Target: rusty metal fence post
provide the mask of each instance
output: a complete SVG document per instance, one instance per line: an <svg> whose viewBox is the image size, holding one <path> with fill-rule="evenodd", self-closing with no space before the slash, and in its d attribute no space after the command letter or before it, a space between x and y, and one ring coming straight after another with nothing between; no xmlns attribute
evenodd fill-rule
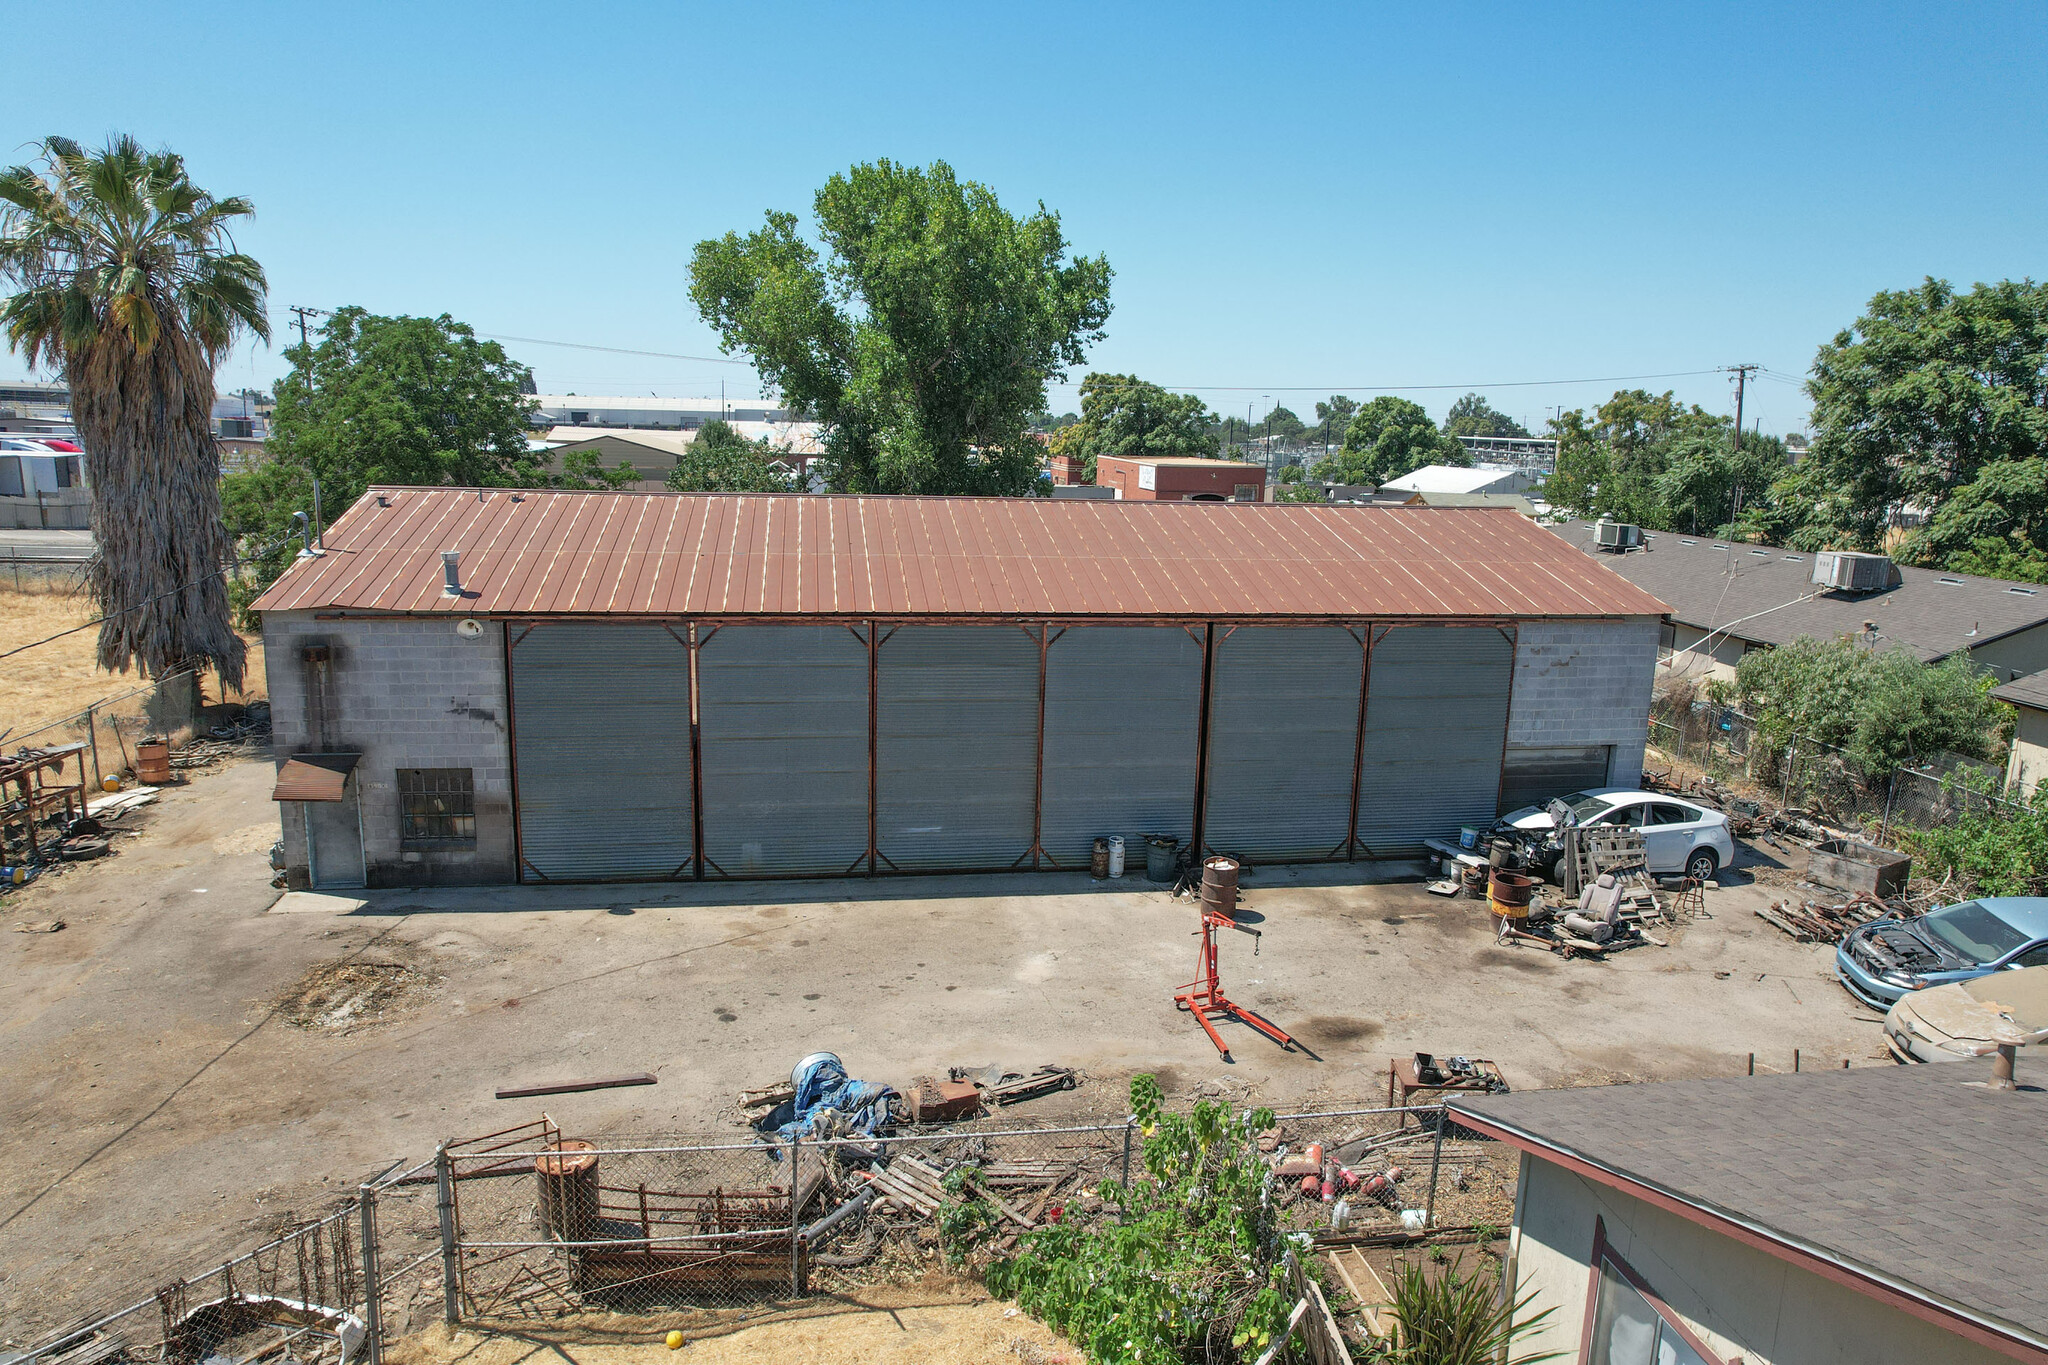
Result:
<svg viewBox="0 0 2048 1365"><path fill-rule="evenodd" d="M382 1365L381 1280L378 1252L376 1217L376 1191L372 1184L363 1184L359 1190L360 1236L359 1245L363 1275L368 1365Z"/></svg>
<svg viewBox="0 0 2048 1365"><path fill-rule="evenodd" d="M1131 1175L1131 1164L1135 1115L1127 1117L1123 1125L1120 1176L1120 1185L1123 1190L1128 1192Z"/></svg>
<svg viewBox="0 0 2048 1365"><path fill-rule="evenodd" d="M451 1326L459 1322L459 1258L454 1201L454 1185L452 1163L445 1142L436 1148L435 1161L438 1217L442 1257L443 1301L444 1321Z"/></svg>
<svg viewBox="0 0 2048 1365"><path fill-rule="evenodd" d="M802 1231L801 1220L801 1174L800 1170L801 1134L792 1135L789 1152L790 1220L790 1250L789 1254L790 1292L793 1298L803 1293L803 1278L801 1270Z"/></svg>
<svg viewBox="0 0 2048 1365"><path fill-rule="evenodd" d="M1434 1228L1434 1207L1437 1193L1445 1126L1449 1124L1447 1103L1438 1107L1436 1128L1432 1151L1429 1186L1425 1211L1424 1228Z"/></svg>

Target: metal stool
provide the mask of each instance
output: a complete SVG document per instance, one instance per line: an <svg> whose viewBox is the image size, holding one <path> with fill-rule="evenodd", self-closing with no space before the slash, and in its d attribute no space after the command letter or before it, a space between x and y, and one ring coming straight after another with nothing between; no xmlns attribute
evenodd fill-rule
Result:
<svg viewBox="0 0 2048 1365"><path fill-rule="evenodd" d="M1681 887L1672 905L1673 914L1701 915L1706 913L1702 881L1698 878L1684 877L1681 883Z"/></svg>

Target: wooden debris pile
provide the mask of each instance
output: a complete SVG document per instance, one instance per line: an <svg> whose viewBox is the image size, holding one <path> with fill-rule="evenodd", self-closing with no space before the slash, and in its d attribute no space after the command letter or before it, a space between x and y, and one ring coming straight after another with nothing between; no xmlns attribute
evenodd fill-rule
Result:
<svg viewBox="0 0 2048 1365"><path fill-rule="evenodd" d="M1888 917L1913 918L1919 913L1904 899L1883 899L1860 894L1838 902L1817 899L1773 901L1768 908L1758 907L1754 913L1796 940L1802 942L1838 943L1852 931L1875 920Z"/></svg>

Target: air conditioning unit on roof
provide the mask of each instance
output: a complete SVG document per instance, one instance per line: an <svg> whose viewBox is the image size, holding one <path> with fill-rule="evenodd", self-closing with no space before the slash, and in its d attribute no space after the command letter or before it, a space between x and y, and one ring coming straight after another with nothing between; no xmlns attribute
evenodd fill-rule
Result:
<svg viewBox="0 0 2048 1365"><path fill-rule="evenodd" d="M1638 547L1642 544L1641 528L1633 524L1619 523L1603 519L1596 524L1596 543L1600 549L1617 552Z"/></svg>
<svg viewBox="0 0 2048 1365"><path fill-rule="evenodd" d="M1892 565L1888 556L1874 553L1838 551L1824 551L1816 553L1811 582L1834 590L1852 593L1865 593L1883 590L1891 585Z"/></svg>

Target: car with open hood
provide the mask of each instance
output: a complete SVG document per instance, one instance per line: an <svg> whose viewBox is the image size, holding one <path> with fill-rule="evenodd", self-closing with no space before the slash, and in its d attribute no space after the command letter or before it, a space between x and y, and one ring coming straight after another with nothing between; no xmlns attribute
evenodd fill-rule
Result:
<svg viewBox="0 0 2048 1365"><path fill-rule="evenodd" d="M1961 1060L1990 1054L2000 1044L2048 1032L2048 965L1996 972L1964 981L1905 993L1888 1011L1884 1026L1887 1044L1895 1059L1904 1062L1932 1062Z"/></svg>
<svg viewBox="0 0 2048 1365"><path fill-rule="evenodd" d="M1625 789L1598 789L1572 793L1560 798L1579 828L1633 828L1643 833L1647 865L1650 872L1682 874L1707 882L1734 860L1735 848L1727 815L1667 793ZM1496 827L1526 836L1540 836L1556 827L1548 806L1530 806L1502 815ZM1562 849L1553 843L1539 855L1538 868L1555 881L1557 860Z"/></svg>
<svg viewBox="0 0 2048 1365"><path fill-rule="evenodd" d="M1843 985L1860 1000L1883 1011L1909 991L1970 980L2007 969L2048 965L2048 897L1983 897L1939 908L1916 918L1886 917L1861 926L1846 935L1838 946L1835 966Z"/></svg>

